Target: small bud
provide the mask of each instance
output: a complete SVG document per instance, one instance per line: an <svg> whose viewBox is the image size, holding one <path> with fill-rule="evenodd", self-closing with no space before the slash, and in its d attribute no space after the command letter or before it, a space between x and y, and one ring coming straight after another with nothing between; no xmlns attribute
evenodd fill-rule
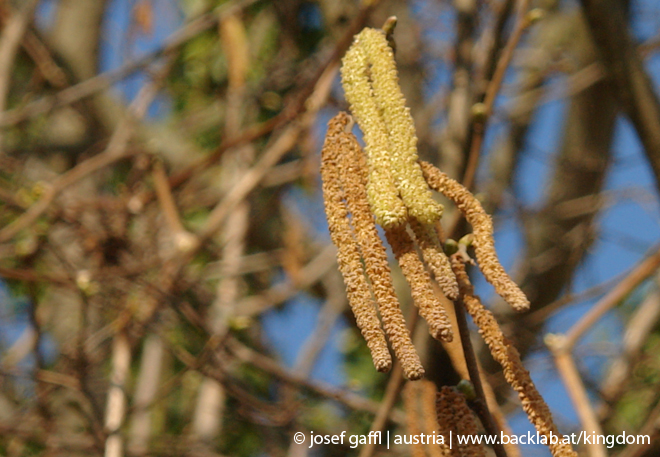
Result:
<svg viewBox="0 0 660 457"><path fill-rule="evenodd" d="M180 252L185 253L192 251L197 246L199 242L196 236L190 232L184 231L180 231L174 235L174 242L176 247Z"/></svg>
<svg viewBox="0 0 660 457"><path fill-rule="evenodd" d="M397 17L395 16L390 16L385 22L382 28L383 31L387 36L392 35L397 24Z"/></svg>
<svg viewBox="0 0 660 457"><path fill-rule="evenodd" d="M80 270L76 276L76 284L80 291L87 296L91 296L98 292L98 284L91 280L93 279L89 270Z"/></svg>
<svg viewBox="0 0 660 457"><path fill-rule="evenodd" d="M237 331L244 330L252 325L253 321L250 316L236 316L230 320L229 324L232 329Z"/></svg>
<svg viewBox="0 0 660 457"><path fill-rule="evenodd" d="M531 25L535 23L544 18L546 13L544 9L540 8L534 8L528 12L526 16L526 20L529 25Z"/></svg>
<svg viewBox="0 0 660 457"><path fill-rule="evenodd" d="M133 214L138 214L142 211L144 207L144 203L139 195L135 195L129 199L127 206L128 211Z"/></svg>
<svg viewBox="0 0 660 457"><path fill-rule="evenodd" d="M465 397L469 401L473 401L477 398L475 388L473 384L470 380L463 379L457 384L457 388Z"/></svg>
<svg viewBox="0 0 660 457"><path fill-rule="evenodd" d="M49 183L42 181L38 181L40 182L35 183L31 190L31 197L35 200L39 200L47 191L50 187Z"/></svg>
<svg viewBox="0 0 660 457"><path fill-rule="evenodd" d="M447 256L450 256L458 252L458 244L455 240L451 239L447 239L445 242L444 246L444 250Z"/></svg>
<svg viewBox="0 0 660 457"><path fill-rule="evenodd" d="M466 247L470 247L472 244L474 240L474 235L471 233L462 237L458 242L459 246L462 245Z"/></svg>
<svg viewBox="0 0 660 457"><path fill-rule="evenodd" d="M471 115L475 123L483 123L487 120L488 114L485 103L475 103L471 108Z"/></svg>

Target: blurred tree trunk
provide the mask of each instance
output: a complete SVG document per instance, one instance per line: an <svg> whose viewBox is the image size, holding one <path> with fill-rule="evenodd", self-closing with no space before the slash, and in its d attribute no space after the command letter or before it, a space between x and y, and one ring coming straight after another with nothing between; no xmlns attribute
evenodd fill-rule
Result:
<svg viewBox="0 0 660 457"><path fill-rule="evenodd" d="M594 219L599 211L599 198L611 157L611 146L618 109L611 80L605 78L570 98L565 117L565 132L546 193L547 197L541 209L525 218L524 229L527 241L527 249L522 265L522 278L519 282L531 301L531 312L538 311L554 301L564 289L570 288L575 271L595 239ZM571 48L569 52L576 64L576 72L598 61L598 57L581 12L568 12L564 20L554 22L561 41ZM538 341L538 331L541 325L520 325L526 315L514 314L503 306L502 310L512 325L508 331L523 354ZM566 27L566 21L570 21L571 27Z"/></svg>
<svg viewBox="0 0 660 457"><path fill-rule="evenodd" d="M645 152L656 181L656 188L660 191L660 102L652 82L636 49L635 44L628 30L628 22L627 18L628 0L582 0L582 4L590 31L597 45L599 54L611 76L617 99L623 112L628 116L636 130Z"/></svg>
<svg viewBox="0 0 660 457"><path fill-rule="evenodd" d="M99 54L103 20L108 0L59 0L56 11L53 26L48 36L50 45L57 54L65 63L72 75L74 81L79 82L90 78L98 74L100 59ZM105 93L101 92L87 101L80 103L85 111L86 127L84 136L91 137L97 136L95 131L108 133L115 129L122 111L119 104ZM69 116L64 119L73 122L80 122L79 118Z"/></svg>
<svg viewBox="0 0 660 457"><path fill-rule="evenodd" d="M53 28L50 37L52 46L66 62L77 80L88 79L97 73L99 62L99 47L101 32L101 26L106 6L106 0L59 0Z"/></svg>

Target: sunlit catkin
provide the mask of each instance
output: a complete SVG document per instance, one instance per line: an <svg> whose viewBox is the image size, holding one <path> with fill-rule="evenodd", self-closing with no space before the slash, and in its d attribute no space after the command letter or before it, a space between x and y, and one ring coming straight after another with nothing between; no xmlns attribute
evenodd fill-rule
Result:
<svg viewBox="0 0 660 457"><path fill-rule="evenodd" d="M379 371L389 371L392 362L371 295L369 285L365 277L358 247L350 226L343 193L340 184L339 176L340 172L337 159L342 153L342 144L340 140L343 125L333 120L330 124L322 152L321 172L326 215L332 240L338 250L337 257L340 270L343 276L347 291L347 296L358 326L370 349L375 367Z"/></svg>
<svg viewBox="0 0 660 457"><path fill-rule="evenodd" d="M479 267L487 280L492 284L499 295L517 311L523 311L529 309L529 301L525 295L509 276L499 262L494 246L493 231L493 226L491 218L484 210L479 202L469 190L427 162L419 162L430 187L441 193L454 202L473 228L475 253Z"/></svg>
<svg viewBox="0 0 660 457"><path fill-rule="evenodd" d="M390 143L388 133L380 114L380 110L375 100L370 80L369 63L369 57L365 48L359 44L359 34L353 44L346 54L342 62L341 75L346 98L351 107L351 111L358 121L364 135L368 157L369 174L368 189L368 198L377 221L381 226L386 227L404 223L407 218L407 210L399 195L395 182L390 161Z"/></svg>
<svg viewBox="0 0 660 457"><path fill-rule="evenodd" d="M429 332L434 338L448 342L452 341L453 335L449 318L433 290L430 276L417 254L412 239L404 226L385 228L386 238L391 247L405 277L410 286L413 301L419 309L419 313L426 321L429 327Z"/></svg>
<svg viewBox="0 0 660 457"><path fill-rule="evenodd" d="M334 141L342 152L336 157L340 171L340 179L347 205L352 217L351 221L361 250L367 275L370 279L385 331L396 356L400 360L405 376L409 379L419 379L425 374L405 323L393 285L385 248L378 234L373 216L370 210L366 189L367 171L366 159L355 137L346 130L350 123L350 117L345 113L340 113L331 121L329 132L333 133Z"/></svg>
<svg viewBox="0 0 660 457"><path fill-rule="evenodd" d="M463 297L465 308L472 317L489 349L494 359L502 366L505 379L518 394L523 408L531 422L540 434L547 437L549 447L553 457L578 457L569 444L557 439L558 433L549 408L536 388L528 372L523 365L519 353L512 344L503 334L491 312L484 308L474 291L466 272L463 260L459 255L455 255L450 259L459 284L460 292ZM555 443L551 438L551 434L555 436Z"/></svg>
<svg viewBox="0 0 660 457"><path fill-rule="evenodd" d="M418 436L423 433L427 433L426 431L422 431L419 411L418 410L418 397L420 392L421 382L426 382L421 380L419 383L407 383L402 391L402 396L405 414L407 433L413 436ZM423 443L418 442L411 443L410 453L412 457L427 457Z"/></svg>
<svg viewBox="0 0 660 457"><path fill-rule="evenodd" d="M443 250L435 229L432 225L422 224L415 220L410 220L410 226L412 230L423 257L433 273L436 281L440 286L445 296L451 300L455 300L458 296L458 286L448 258Z"/></svg>
<svg viewBox="0 0 660 457"><path fill-rule="evenodd" d="M468 406L463 395L455 387L444 386L440 391L437 396L436 406L437 418L441 433L445 436L445 441L449 443L450 437L450 430L454 436L462 436L477 435L479 431L477 425L474 415ZM485 457L485 452L480 443L476 444L470 441L461 443L454 439L454 446L452 450L452 457Z"/></svg>
<svg viewBox="0 0 660 457"><path fill-rule="evenodd" d="M369 197L377 222L385 228L406 223L406 214L402 210L401 199L410 216L425 224L431 224L439 220L442 213L442 206L433 200L418 163L417 140L413 120L400 89L393 53L388 43L384 32L374 29L366 28L356 36L353 44L344 57L341 70L343 87L348 101L364 135L369 162Z"/></svg>
<svg viewBox="0 0 660 457"><path fill-rule="evenodd" d="M440 434L440 428L437 421L437 412L435 406L437 392L435 384L430 381L423 381L420 387L421 392L420 399L421 415L423 426L425 433L431 435ZM434 441L441 441L436 445L428 446L427 450L430 457L451 457L451 451L449 447L449 443L437 439Z"/></svg>
<svg viewBox="0 0 660 457"><path fill-rule="evenodd" d="M411 456L416 457L452 457L449 442L440 431L435 408L436 398L436 388L433 382L423 380L415 383L407 383L402 391L402 395L406 417L407 434L414 436L426 435L425 443L420 441L411 441Z"/></svg>

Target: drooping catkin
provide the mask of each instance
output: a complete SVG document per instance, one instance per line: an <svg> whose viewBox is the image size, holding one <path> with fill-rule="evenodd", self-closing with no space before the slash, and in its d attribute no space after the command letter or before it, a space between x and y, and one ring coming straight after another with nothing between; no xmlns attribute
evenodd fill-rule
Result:
<svg viewBox="0 0 660 457"><path fill-rule="evenodd" d="M402 391L402 396L404 407L406 422L407 434L414 436L418 436L423 432L420 423L420 415L418 411L418 396L420 388L420 382L416 383L407 383ZM410 449L412 457L426 457L426 453L423 444L419 442L413 442Z"/></svg>
<svg viewBox="0 0 660 457"><path fill-rule="evenodd" d="M430 276L417 254L412 239L406 230L406 226L398 226L385 229L386 238L391 247L405 277L410 286L413 301L418 308L420 314L428 324L430 333L434 338L448 342L452 341L453 335L450 321L445 311L433 290Z"/></svg>
<svg viewBox="0 0 660 457"><path fill-rule="evenodd" d="M366 49L360 45L358 35L355 42L347 52L342 62L341 72L342 82L347 100L351 107L351 111L357 119L364 136L369 167L369 179L367 188L369 201L377 222L384 227L396 225L404 223L407 217L407 211L396 187L389 155L390 145L389 136L380 114L371 86L369 70L369 59Z"/></svg>
<svg viewBox="0 0 660 457"><path fill-rule="evenodd" d="M344 57L341 70L342 81L346 97L365 137L366 151L369 158L369 197L377 222L385 228L406 223L406 212L402 211L400 201L407 209L407 214L425 224L434 224L442 215L442 206L433 200L418 163L417 142L413 120L400 89L393 53L383 31L366 28L355 37L355 41Z"/></svg>
<svg viewBox="0 0 660 457"><path fill-rule="evenodd" d="M509 340L505 337L491 312L484 308L478 297L474 295L474 291L466 272L464 263L460 256L455 255L450 259L459 284L460 292L463 297L465 308L472 317L489 349L494 359L502 366L504 375L506 380L518 394L523 408L531 422L540 434L547 437L549 447L553 457L578 457L569 444L563 442L553 421L550 410L535 386L528 372L523 365L519 353ZM557 442L552 441L550 437L551 433Z"/></svg>
<svg viewBox="0 0 660 457"><path fill-rule="evenodd" d="M369 285L365 277L358 247L349 223L347 209L344 201L344 195L340 186L340 171L336 160L342 153L342 145L338 138L343 129L341 123L331 120L322 152L321 174L323 183L322 187L324 196L325 211L332 240L338 250L337 256L339 267L345 282L349 303L356 318L357 324L370 349L375 368L379 371L389 371L392 361L371 295Z"/></svg>
<svg viewBox="0 0 660 457"><path fill-rule="evenodd" d="M435 405L436 401L436 388L434 382L422 380L420 382L408 383L403 387L402 395L406 417L407 434L415 436L426 435L425 443L412 441L411 454L416 457L452 457L447 438L441 433L437 420Z"/></svg>
<svg viewBox="0 0 660 457"><path fill-rule="evenodd" d="M421 415L423 423L423 428L426 434L440 434L440 428L437 421L437 412L435 406L437 392L435 384L430 381L423 381L420 387L421 393L420 397ZM451 457L451 452L448 442L444 441L436 445L429 445L427 448L430 457Z"/></svg>
<svg viewBox="0 0 660 457"><path fill-rule="evenodd" d="M494 287L496 292L517 311L523 311L529 309L529 301L520 288L513 282L499 262L494 246L493 231L493 226L491 218L484 210L479 202L470 191L429 163L421 161L420 164L426 179L430 187L441 193L454 202L473 228L475 253L479 267L485 277Z"/></svg>
<svg viewBox="0 0 660 457"><path fill-rule="evenodd" d="M445 296L451 300L455 300L458 296L458 286L448 258L443 250L434 226L422 224L415 220L410 220L410 226L412 230L423 257L433 273L436 281L440 286Z"/></svg>
<svg viewBox="0 0 660 457"><path fill-rule="evenodd" d="M465 397L456 388L448 386L444 386L437 395L436 406L437 418L441 433L445 436L445 441L449 442L449 436L450 430L456 435L460 435L465 436L478 434L478 429L475 417L465 401ZM452 457L485 457L485 450L481 445L468 441L462 443L455 439L453 442Z"/></svg>
<svg viewBox="0 0 660 457"><path fill-rule="evenodd" d="M337 159L341 170L340 181L343 187L347 205L352 217L352 224L363 256L366 272L371 282L385 331L396 356L400 360L405 376L413 380L423 377L424 371L417 353L414 347L403 317L392 281L386 251L378 234L373 216L370 210L366 189L367 171L366 158L353 134L345 131L350 122L349 116L345 113L339 113L333 120L333 130L336 129L335 141L341 145L341 153Z"/></svg>

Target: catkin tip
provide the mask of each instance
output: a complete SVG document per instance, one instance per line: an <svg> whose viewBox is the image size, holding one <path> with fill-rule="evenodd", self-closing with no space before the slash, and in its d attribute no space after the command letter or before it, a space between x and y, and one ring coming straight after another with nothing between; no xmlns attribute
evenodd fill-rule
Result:
<svg viewBox="0 0 660 457"><path fill-rule="evenodd" d="M530 308L530 302L522 291L506 272L500 263L494 247L493 228L492 221L479 202L469 190L427 162L419 162L426 180L431 188L441 193L454 202L473 228L474 234L473 243L478 264L484 276L494 287L497 293L513 308L518 311L524 311Z"/></svg>

